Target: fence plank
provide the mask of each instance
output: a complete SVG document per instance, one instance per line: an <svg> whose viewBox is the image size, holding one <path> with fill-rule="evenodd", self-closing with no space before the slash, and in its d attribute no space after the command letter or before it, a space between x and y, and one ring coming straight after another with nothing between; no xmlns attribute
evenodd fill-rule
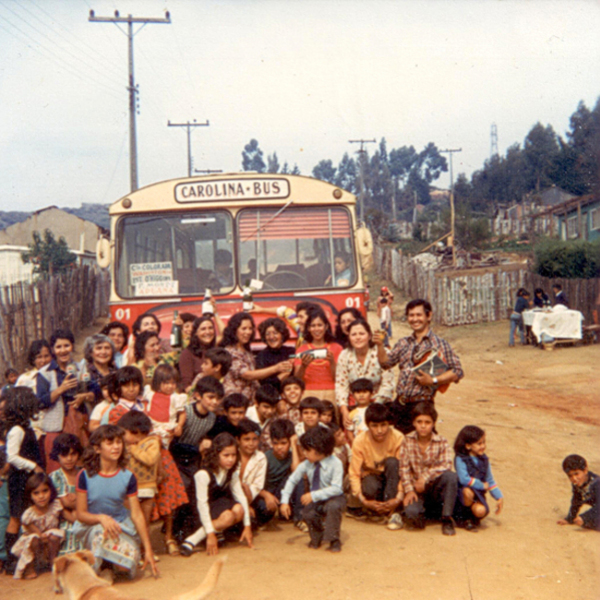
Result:
<svg viewBox="0 0 600 600"><path fill-rule="evenodd" d="M532 295L535 288L541 288L551 296L553 283L560 283L571 307L582 312L587 323L592 323L592 310L598 310L600 301L600 279L550 279L530 272L525 264L517 263L465 269L436 269L422 264L396 250L375 244L374 253L374 265L379 274L385 279L392 281L402 294L410 298L424 298L430 301L434 307L434 322L449 326L507 319L516 301L517 290L522 287L528 289Z"/></svg>
<svg viewBox="0 0 600 600"><path fill-rule="evenodd" d="M86 266L74 269L63 275L31 283L23 282L0 288L0 373L4 373L7 368L13 367L20 371L25 369L27 349L33 340L42 338L49 339L52 331L58 328L67 328L72 330L75 335L84 328L93 324L95 318L108 314L109 275L105 271L97 272Z"/></svg>

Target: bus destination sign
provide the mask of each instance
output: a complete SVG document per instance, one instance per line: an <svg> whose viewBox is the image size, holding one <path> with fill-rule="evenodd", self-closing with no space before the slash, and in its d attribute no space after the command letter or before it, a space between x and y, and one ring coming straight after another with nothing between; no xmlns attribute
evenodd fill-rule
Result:
<svg viewBox="0 0 600 600"><path fill-rule="evenodd" d="M209 201L253 200L262 199L283 199L288 197L290 193L289 180L281 178L259 178L245 179L238 178L234 179L226 179L180 183L175 186L175 200L179 203Z"/></svg>

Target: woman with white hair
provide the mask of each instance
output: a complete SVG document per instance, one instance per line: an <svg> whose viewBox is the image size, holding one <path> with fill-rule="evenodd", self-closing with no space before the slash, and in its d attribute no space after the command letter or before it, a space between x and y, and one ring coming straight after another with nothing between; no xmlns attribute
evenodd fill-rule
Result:
<svg viewBox="0 0 600 600"><path fill-rule="evenodd" d="M90 394L85 402L88 409L88 413L91 413L93 407L102 400L102 394L99 382L104 377L115 371L116 367L114 359L116 352L115 347L111 339L106 335L99 333L86 338L83 351L84 357L80 363L80 368L82 372L82 380L86 385L86 392L94 394L93 399Z"/></svg>

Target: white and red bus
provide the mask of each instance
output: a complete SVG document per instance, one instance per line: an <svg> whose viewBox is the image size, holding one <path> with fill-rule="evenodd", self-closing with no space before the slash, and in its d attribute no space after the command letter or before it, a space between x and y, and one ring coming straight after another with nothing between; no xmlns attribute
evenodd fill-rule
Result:
<svg viewBox="0 0 600 600"><path fill-rule="evenodd" d="M111 268L110 310L112 319L132 324L138 316L146 312L154 313L161 321L163 333L170 330L174 310L201 315L201 304L206 290L210 289L217 303L219 315L226 321L232 313L242 311L242 289L250 280L256 305L275 308L284 304L292 308L300 301L312 301L322 306L335 326L337 313L345 307L355 307L365 315L365 285L361 268L357 236L364 240L365 230L359 228L355 214L356 197L341 188L313 178L278 174L239 173L171 180L149 185L125 196L110 206L111 239L99 242L98 262ZM269 315L253 314L258 322ZM345 268L340 273L341 259Z"/></svg>

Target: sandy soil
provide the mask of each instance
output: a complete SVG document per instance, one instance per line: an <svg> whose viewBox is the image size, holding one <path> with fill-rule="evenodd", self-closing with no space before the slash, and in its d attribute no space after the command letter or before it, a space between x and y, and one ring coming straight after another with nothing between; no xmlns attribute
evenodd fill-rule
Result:
<svg viewBox="0 0 600 600"><path fill-rule="evenodd" d="M254 551L232 543L221 552L228 556L214 599L267 599L330 598L355 600L412 598L416 600L590 600L600 597L600 534L571 526L559 527L555 521L567 513L571 488L561 469L561 460L569 453L578 452L587 458L593 470L600 471L600 398L597 390L600 346L566 347L549 352L530 347L507 348L508 322L437 330L452 343L462 359L467 377L436 400L440 415L439 431L452 442L462 425L476 423L487 431L488 451L497 480L506 497L503 514L488 517L476 535L459 529L455 538L442 537L439 525L433 524L421 532L388 531L383 525L343 520L343 552L337 555L307 549L308 537L286 523L256 536ZM203 553L187 559L161 556L159 581L148 578L119 586L122 591L138 597L161 600L187 590L203 577L212 561ZM49 574L28 583L1 576L0 597L54 598ZM409 332L407 326L397 321L394 326L394 339Z"/></svg>

